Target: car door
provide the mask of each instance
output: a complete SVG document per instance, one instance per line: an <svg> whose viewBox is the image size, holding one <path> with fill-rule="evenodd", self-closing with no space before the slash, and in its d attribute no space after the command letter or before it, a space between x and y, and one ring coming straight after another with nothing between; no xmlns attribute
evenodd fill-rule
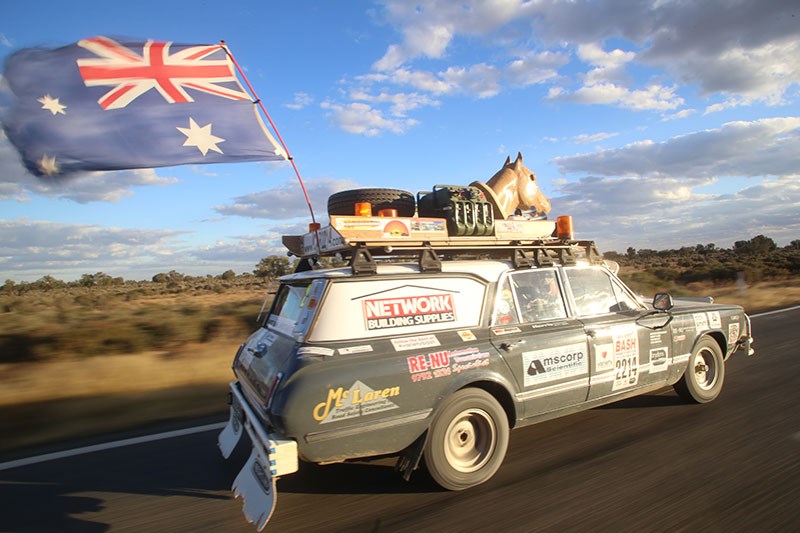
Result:
<svg viewBox="0 0 800 533"><path fill-rule="evenodd" d="M589 362L587 341L583 323L568 315L564 290L557 268L517 270L501 281L495 304L491 332L492 343L510 367L520 389L517 398L524 406L524 414L526 418L584 402L589 391Z"/></svg>
<svg viewBox="0 0 800 533"><path fill-rule="evenodd" d="M619 282L607 271L600 267L572 267L563 270L571 294L576 316L585 327L589 345L590 373L589 400L622 393L666 380L671 336L668 331L653 329L648 322L640 320L646 311L645 307Z"/></svg>

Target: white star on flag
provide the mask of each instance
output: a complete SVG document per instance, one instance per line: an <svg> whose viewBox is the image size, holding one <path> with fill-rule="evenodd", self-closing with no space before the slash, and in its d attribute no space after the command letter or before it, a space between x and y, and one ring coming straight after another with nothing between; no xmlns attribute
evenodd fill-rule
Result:
<svg viewBox="0 0 800 533"><path fill-rule="evenodd" d="M194 119L190 117L189 122L189 128L176 127L180 132L188 137L182 146L196 146L204 157L210 149L221 154L224 152L216 145L226 140L212 135L211 130L212 124L210 123L202 127L198 126Z"/></svg>
<svg viewBox="0 0 800 533"><path fill-rule="evenodd" d="M44 155L38 162L38 167L40 172L45 175L50 176L56 174L58 174L60 170L58 166L55 161L55 157Z"/></svg>
<svg viewBox="0 0 800 533"><path fill-rule="evenodd" d="M54 115L59 114L65 115L65 109L68 107L60 103L58 98L52 98L48 93L42 97L36 100L42 104L42 108L50 111Z"/></svg>

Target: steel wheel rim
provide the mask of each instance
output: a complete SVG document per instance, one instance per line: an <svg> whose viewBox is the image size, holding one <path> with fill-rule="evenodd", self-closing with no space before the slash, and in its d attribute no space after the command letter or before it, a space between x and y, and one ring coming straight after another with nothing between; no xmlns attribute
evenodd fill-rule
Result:
<svg viewBox="0 0 800 533"><path fill-rule="evenodd" d="M486 412L480 409L469 409L462 412L450 422L445 433L444 450L445 456L449 464L456 470L466 473L473 472L483 467L490 459L495 449L497 438L497 428L491 416Z"/></svg>
<svg viewBox="0 0 800 533"><path fill-rule="evenodd" d="M700 389L707 391L712 390L718 380L718 375L714 353L710 349L702 348L694 357L692 363L692 367L694 374L695 382Z"/></svg>

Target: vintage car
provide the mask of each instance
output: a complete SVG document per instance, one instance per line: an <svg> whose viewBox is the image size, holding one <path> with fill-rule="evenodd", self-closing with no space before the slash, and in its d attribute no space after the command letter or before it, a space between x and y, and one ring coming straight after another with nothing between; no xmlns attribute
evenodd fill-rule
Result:
<svg viewBox="0 0 800 533"><path fill-rule="evenodd" d="M397 468L406 479L422 464L441 487L460 491L489 480L502 464L509 441L509 430L670 386L683 398L703 404L719 396L725 379L725 360L738 350L752 355L750 320L741 307L675 299L666 294L656 295L652 303L645 303L622 283L591 242L552 235L556 223L544 220L511 220L488 235L453 237L444 220L433 218L331 216L331 225L284 241L302 260L296 273L282 277L268 314L234 357L230 418L218 441L226 458L246 431L253 452L234 482L235 494L243 496L245 516L262 529L275 509L275 479L298 470L298 460L323 464L380 456L398 456ZM313 270L313 258L335 252L351 257L348 267Z"/></svg>

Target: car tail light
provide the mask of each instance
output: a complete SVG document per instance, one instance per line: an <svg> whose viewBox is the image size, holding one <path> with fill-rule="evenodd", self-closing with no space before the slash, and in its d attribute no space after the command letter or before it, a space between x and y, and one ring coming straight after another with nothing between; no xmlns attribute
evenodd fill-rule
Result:
<svg viewBox="0 0 800 533"><path fill-rule="evenodd" d="M266 400L265 406L268 411L271 406L273 400L281 381L283 377L283 372L278 372L273 379Z"/></svg>

